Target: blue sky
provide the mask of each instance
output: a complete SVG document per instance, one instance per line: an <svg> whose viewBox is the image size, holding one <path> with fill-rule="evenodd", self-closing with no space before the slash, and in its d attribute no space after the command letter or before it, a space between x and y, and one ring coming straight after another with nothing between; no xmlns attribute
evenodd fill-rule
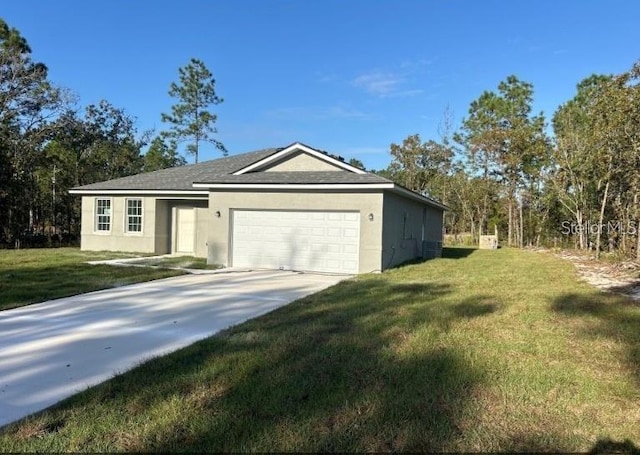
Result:
<svg viewBox="0 0 640 455"><path fill-rule="evenodd" d="M22 32L32 47L34 58L48 65L51 80L76 92L82 106L105 99L136 117L138 130L163 129L159 114L168 112L173 101L167 93L170 82L177 80L177 69L195 57L203 60L216 77L218 94L226 101L217 107L219 138L232 154L299 141L318 148L362 160L368 168L383 168L390 162L389 144L401 142L409 134L420 133L424 139L438 138L438 124L447 105L453 111L456 127L467 112L470 102L511 74L534 84L536 111L543 110L549 119L558 105L574 96L576 82L593 73L617 73L627 70L640 56L640 2L611 0L521 1L298 0L152 1L68 1L3 0L0 16ZM212 146L201 151L201 161L221 156Z"/></svg>

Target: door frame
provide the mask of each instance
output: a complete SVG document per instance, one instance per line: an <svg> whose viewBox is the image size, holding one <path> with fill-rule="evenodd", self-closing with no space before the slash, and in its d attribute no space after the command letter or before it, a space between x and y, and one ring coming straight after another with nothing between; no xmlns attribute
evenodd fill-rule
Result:
<svg viewBox="0 0 640 455"><path fill-rule="evenodd" d="M172 229L173 233L172 237L171 254L186 254L195 255L195 248L197 233L196 234L197 220L197 213L195 207L186 205L179 205L172 207ZM193 232L191 250L190 252L182 251L178 251L178 242L180 221L179 218L179 212L182 210L191 210L193 214Z"/></svg>

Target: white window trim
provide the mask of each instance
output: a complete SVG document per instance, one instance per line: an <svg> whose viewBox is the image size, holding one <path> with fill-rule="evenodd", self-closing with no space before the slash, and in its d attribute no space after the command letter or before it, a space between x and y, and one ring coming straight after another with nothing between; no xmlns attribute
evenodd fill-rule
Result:
<svg viewBox="0 0 640 455"><path fill-rule="evenodd" d="M106 197L95 197L94 200L93 220L94 226L94 233L102 235L107 235L111 234L113 223L113 199ZM99 222L98 221L98 201L105 200L109 201L109 207L110 211L109 216L109 230L102 230L98 229Z"/></svg>
<svg viewBox="0 0 640 455"><path fill-rule="evenodd" d="M143 235L144 229L144 203L143 198L137 197L133 197L129 198L125 198L124 209L124 225L123 230L126 235L139 236ZM133 200L140 201L140 208L141 212L140 219L140 231L129 231L129 210L128 203Z"/></svg>

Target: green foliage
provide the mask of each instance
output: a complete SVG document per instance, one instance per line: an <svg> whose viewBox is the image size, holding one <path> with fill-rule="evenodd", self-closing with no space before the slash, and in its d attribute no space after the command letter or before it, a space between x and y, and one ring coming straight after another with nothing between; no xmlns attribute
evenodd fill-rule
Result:
<svg viewBox="0 0 640 455"><path fill-rule="evenodd" d="M227 152L223 144L213 137L217 132L215 125L218 116L209 111L210 107L222 103L223 99L217 96L215 90L215 80L212 74L201 60L192 58L186 66L179 68L179 83L173 82L170 86L169 95L177 99L177 103L171 107L171 114L162 114L162 121L170 124L170 130L163 134L167 137L179 141L189 141L187 151L194 155L196 164L198 161L198 156L201 142L207 142L212 144L226 156Z"/></svg>
<svg viewBox="0 0 640 455"><path fill-rule="evenodd" d="M103 100L96 105L87 106L84 117L79 117L74 111L67 111L58 118L55 126L56 132L52 139L48 141L41 152L42 162L35 173L38 189L39 206L42 211L35 221L49 226L54 233L60 231L78 235L80 230L80 198L69 194L68 190L76 186L130 175L142 172L143 160L140 151L145 143L145 139L138 139L134 119L123 110L115 107Z"/></svg>
<svg viewBox="0 0 640 455"><path fill-rule="evenodd" d="M348 162L349 165L356 167L363 170L366 170L364 163L360 160L355 158L351 158Z"/></svg>
<svg viewBox="0 0 640 455"><path fill-rule="evenodd" d="M545 168L549 163L550 142L544 133L545 119L543 114L531 115L533 98L533 85L510 75L506 80L499 83L497 92L485 92L475 101L471 103L468 118L463 120L461 129L455 139L466 147L468 159L472 172L479 171L484 180L493 179L498 183L503 185L507 193L503 195L507 208L507 245L517 244L521 246L525 243L523 214L525 199L534 197L535 188L541 178ZM488 193L485 196L482 224L488 220L489 200L492 195ZM520 214L519 220L516 214L517 210Z"/></svg>
<svg viewBox="0 0 640 455"><path fill-rule="evenodd" d="M401 145L391 144L392 161L389 167L390 172L394 176L393 180L414 191L443 200L445 178L451 169L453 156L453 149L446 143L439 143L432 140L422 142L419 135L415 134L404 139Z"/></svg>
<svg viewBox="0 0 640 455"><path fill-rule="evenodd" d="M575 97L560 107L554 115L553 123L556 139L555 160L558 166L550 181L557 190L559 199L567 216L573 219L576 225L581 225L588 220L595 225L606 225L612 220L624 229L598 229L595 233L583 230L575 234L582 249L593 243L597 257L606 244L609 250L618 249L625 254L640 257L640 238L626 227L640 220L640 177L638 173L640 166L640 85L638 63L627 72L614 76L593 75L579 83Z"/></svg>
<svg viewBox="0 0 640 455"><path fill-rule="evenodd" d="M152 140L147 152L144 155L143 171L147 172L174 167L186 165L186 162L184 158L178 154L175 143L171 142L168 146L162 137L157 137Z"/></svg>
<svg viewBox="0 0 640 455"><path fill-rule="evenodd" d="M21 232L30 226L37 206L35 172L40 162L40 152L44 144L54 131L53 125L50 119L55 117L66 101L63 91L53 86L47 79L47 69L45 65L32 60L30 47L20 33L0 19L0 177L0 241L11 243L18 243Z"/></svg>

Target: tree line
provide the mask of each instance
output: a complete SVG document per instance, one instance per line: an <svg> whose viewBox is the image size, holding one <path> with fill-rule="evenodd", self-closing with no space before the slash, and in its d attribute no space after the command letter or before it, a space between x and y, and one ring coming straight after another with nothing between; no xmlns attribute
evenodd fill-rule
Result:
<svg viewBox="0 0 640 455"><path fill-rule="evenodd" d="M454 129L453 112L445 111L436 138L425 140L417 133L390 147L391 164L377 173L446 204L445 231L452 239L462 238L475 245L480 234L499 232L502 244L516 247L551 245L593 249L598 256L602 250L640 259L640 74L640 62L618 75L592 75L577 84L575 96L558 107L549 120L543 112L533 112L534 85L511 75L473 101L458 128ZM81 109L71 91L50 83L46 65L32 60L31 49L21 33L0 18L0 246L49 245L76 241L80 231L80 199L67 193L70 188L99 181L185 164L176 147L184 141L197 163L200 147L206 141L226 155L226 148L216 138L216 116L210 109L224 100L216 95L214 78L203 62L194 58L179 70L179 81L169 85L169 95L177 100L169 113L160 115L169 128L163 132L137 131L133 116L104 100ZM350 163L364 167L357 159Z"/></svg>
<svg viewBox="0 0 640 455"><path fill-rule="evenodd" d="M197 163L200 144L210 142L226 154L224 146L215 139L217 118L209 109L224 100L216 96L213 76L202 61L193 58L185 67L179 69L179 82L170 84L169 94L177 100L170 114L161 114L162 121L168 124L167 130L156 134L152 131L138 132L132 115L104 100L79 109L77 99L70 90L55 85L49 81L47 65L33 60L31 48L19 31L0 19L0 246L8 247L56 245L77 242L80 230L80 199L69 194L69 188L96 182L185 164L185 160L177 151L179 142L187 142L187 151L193 154Z"/></svg>
<svg viewBox="0 0 640 455"><path fill-rule="evenodd" d="M451 113L445 112L439 138L423 141L418 134L409 136L400 144L391 144L392 163L379 173L413 190L438 199L450 207L445 218L446 232L452 236L465 235L474 244L482 232L491 234L497 229L505 246L564 246L593 250L598 258L603 251L640 259L640 126L640 61L620 75L592 75L578 83L575 96L558 107L548 123L543 112L534 113L532 107L534 91L533 85L512 75L499 83L496 90L485 91L472 102L457 131L451 131Z"/></svg>

